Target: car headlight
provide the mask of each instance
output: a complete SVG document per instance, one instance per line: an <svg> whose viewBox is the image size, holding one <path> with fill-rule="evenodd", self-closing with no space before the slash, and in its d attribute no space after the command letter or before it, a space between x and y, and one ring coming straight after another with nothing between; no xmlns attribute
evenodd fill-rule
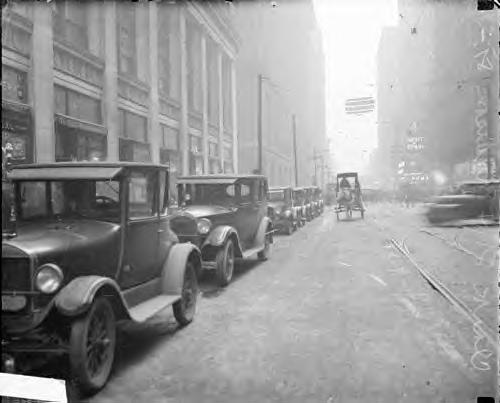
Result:
<svg viewBox="0 0 500 403"><path fill-rule="evenodd" d="M290 217L292 213L291 212L290 210L283 210L282 213L285 217Z"/></svg>
<svg viewBox="0 0 500 403"><path fill-rule="evenodd" d="M197 229L198 233L203 235L208 233L210 231L211 225L211 221L205 218L201 218L203 219L198 220L197 225Z"/></svg>
<svg viewBox="0 0 500 403"><path fill-rule="evenodd" d="M58 290L62 283L64 277L61 269L57 265L49 263L50 264L45 264L39 267L35 279L35 284L37 289L43 293L48 294L53 293Z"/></svg>

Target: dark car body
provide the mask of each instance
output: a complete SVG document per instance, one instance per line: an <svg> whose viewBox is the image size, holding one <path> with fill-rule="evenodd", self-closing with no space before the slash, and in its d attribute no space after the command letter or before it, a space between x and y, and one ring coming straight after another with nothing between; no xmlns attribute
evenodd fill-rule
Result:
<svg viewBox="0 0 500 403"><path fill-rule="evenodd" d="M499 213L499 203L500 181L496 180L490 181L471 181L460 184L454 191L444 195L433 197L427 207L426 216L429 222L434 223L442 223L450 221L462 219L489 218L498 221Z"/></svg>
<svg viewBox="0 0 500 403"><path fill-rule="evenodd" d="M321 189L317 186L313 186L312 189L312 203L313 215L316 217L321 215L324 209L324 203Z"/></svg>
<svg viewBox="0 0 500 403"><path fill-rule="evenodd" d="M299 220L302 224L303 225L306 223L307 219L307 210L306 193L306 189L303 187L296 187L295 189L294 187L292 194L297 210L299 216Z"/></svg>
<svg viewBox="0 0 500 403"><path fill-rule="evenodd" d="M48 354L69 353L74 377L80 379L81 389L91 392L103 386L107 379L112 361L94 378L81 367L87 357L78 349L83 336L74 329L88 319L87 329L95 313L101 310L112 323L105 322L114 335L114 321L125 319L142 321L164 308L173 304L175 312L183 301L184 276L190 271L194 272L201 263L200 251L193 245L182 245L169 226L168 207L168 168L160 165L132 163L73 163L32 164L15 167L9 174L17 220L15 233L2 233L2 352L21 364L25 352Z"/></svg>
<svg viewBox="0 0 500 403"><path fill-rule="evenodd" d="M269 189L268 198L268 214L273 223L273 227L278 231L281 231L289 234L299 226L301 225L299 211L301 207L296 205L293 195L292 187L274 187Z"/></svg>
<svg viewBox="0 0 500 403"><path fill-rule="evenodd" d="M178 236L181 242L190 242L200 248L202 255L203 269L215 269L221 286L225 286L231 281L233 258L246 258L256 253L262 258L266 259L272 238L272 224L267 214L268 210L267 199L267 180L265 176L257 175L225 175L207 175L178 177L178 198L180 206L172 217L170 223L172 228Z"/></svg>

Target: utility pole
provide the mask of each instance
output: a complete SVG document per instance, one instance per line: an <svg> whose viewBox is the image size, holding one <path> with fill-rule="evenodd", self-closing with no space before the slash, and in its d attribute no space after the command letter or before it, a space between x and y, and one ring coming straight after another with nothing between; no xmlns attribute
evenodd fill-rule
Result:
<svg viewBox="0 0 500 403"><path fill-rule="evenodd" d="M258 114L257 118L258 120L258 131L257 135L258 139L258 170L259 174L263 174L263 152L262 133L263 129L262 98L262 87L263 77L261 73L258 76L258 111L257 109Z"/></svg>
<svg viewBox="0 0 500 403"><path fill-rule="evenodd" d="M294 162L295 182L295 186L298 187L298 167L297 154L296 133L296 118L294 113L292 116L293 142Z"/></svg>

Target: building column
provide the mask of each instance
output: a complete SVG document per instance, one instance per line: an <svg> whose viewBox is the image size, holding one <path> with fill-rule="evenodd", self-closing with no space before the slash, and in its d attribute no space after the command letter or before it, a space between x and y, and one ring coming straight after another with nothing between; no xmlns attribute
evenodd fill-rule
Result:
<svg viewBox="0 0 500 403"><path fill-rule="evenodd" d="M207 67L207 51L206 38L203 33L201 36L201 73L202 95L202 130L203 152L203 170L205 174L210 173L209 167L208 128L208 90Z"/></svg>
<svg viewBox="0 0 500 403"><path fill-rule="evenodd" d="M35 158L35 162L55 162L55 154L54 107L53 43L52 16L52 8L49 4L41 2L35 2L33 5L33 32L32 36L33 44L32 51L33 103Z"/></svg>
<svg viewBox="0 0 500 403"><path fill-rule="evenodd" d="M223 79L222 52L223 51L219 50L217 56L218 87L218 99L219 129L218 133L219 147L219 154L220 166L221 172L224 172L224 135L224 128L223 105L224 102L223 97Z"/></svg>
<svg viewBox="0 0 500 403"><path fill-rule="evenodd" d="M236 76L236 72L234 60L231 60L231 68L230 72L231 76L231 106L233 133L233 145L232 149L233 153L233 167L234 173L239 173L238 164L238 132L237 109Z"/></svg>
<svg viewBox="0 0 500 403"><path fill-rule="evenodd" d="M161 130L159 120L158 69L158 5L154 2L149 2L149 47L150 69L149 114L149 140L151 148L152 158L152 163L160 163Z"/></svg>
<svg viewBox="0 0 500 403"><path fill-rule="evenodd" d="M181 102L180 119L179 142L182 164L181 171L183 175L189 175L189 151L190 145L189 141L188 120L187 75L187 55L186 32L186 19L184 6L178 6L179 14L180 64L181 72L180 76L181 86Z"/></svg>
<svg viewBox="0 0 500 403"><path fill-rule="evenodd" d="M103 93L104 113L105 117L104 121L107 128L107 161L119 161L119 134L120 127L118 109L118 88L117 31L117 19L116 2L104 2L102 6L104 11L104 29L105 33L104 38L105 59L104 80Z"/></svg>

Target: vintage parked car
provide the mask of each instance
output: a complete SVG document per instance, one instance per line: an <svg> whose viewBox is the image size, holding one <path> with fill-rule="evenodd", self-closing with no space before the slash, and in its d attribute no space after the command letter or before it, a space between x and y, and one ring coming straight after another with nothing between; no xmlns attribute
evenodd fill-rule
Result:
<svg viewBox="0 0 500 403"><path fill-rule="evenodd" d="M489 218L498 221L499 215L499 204L500 180L479 180L461 183L454 191L449 194L434 197L427 206L427 210L425 214L430 223L442 223L460 219Z"/></svg>
<svg viewBox="0 0 500 403"><path fill-rule="evenodd" d="M324 203L321 190L318 186L314 186L312 187L313 197L312 195L313 201L313 215L316 217L320 216L323 213L324 209Z"/></svg>
<svg viewBox="0 0 500 403"><path fill-rule="evenodd" d="M300 208L296 206L293 197L292 187L276 187L274 188L270 188L268 195L268 215L271 219L273 223L273 227L278 231L281 231L289 235L299 227L301 223L299 212Z"/></svg>
<svg viewBox="0 0 500 403"><path fill-rule="evenodd" d="M305 200L305 216L307 221L311 221L315 218L314 209L315 211L314 204L314 188L311 186L309 186L304 188Z"/></svg>
<svg viewBox="0 0 500 403"><path fill-rule="evenodd" d="M181 243L170 229L167 213L169 171L166 166L138 163L99 163L71 162L16 166L8 175L14 190L16 225L15 231L2 231L2 363L4 372L23 372L30 369L31 356L68 354L71 376L83 393L94 393L107 382L114 360L117 322L123 320L143 321L167 307L172 306L175 318L180 325L188 325L194 318L198 291L196 273L201 265L201 253L194 244Z"/></svg>
<svg viewBox="0 0 500 403"><path fill-rule="evenodd" d="M292 194L294 202L297 207L300 225L298 226L304 226L307 221L307 214L306 195L305 188L301 187L297 187L293 189Z"/></svg>
<svg viewBox="0 0 500 403"><path fill-rule="evenodd" d="M267 215L268 210L267 201L267 180L265 176L257 175L234 175L222 174L218 175L187 176L178 178L178 199L181 205L178 211L172 217L170 223L171 227L177 234L181 242L189 242L200 248L202 255L202 268L208 270L215 270L217 281L220 286L227 286L231 281L233 274L235 258L247 258L255 254L262 260L266 260L270 252L270 246L273 242L273 228L271 220Z"/></svg>

